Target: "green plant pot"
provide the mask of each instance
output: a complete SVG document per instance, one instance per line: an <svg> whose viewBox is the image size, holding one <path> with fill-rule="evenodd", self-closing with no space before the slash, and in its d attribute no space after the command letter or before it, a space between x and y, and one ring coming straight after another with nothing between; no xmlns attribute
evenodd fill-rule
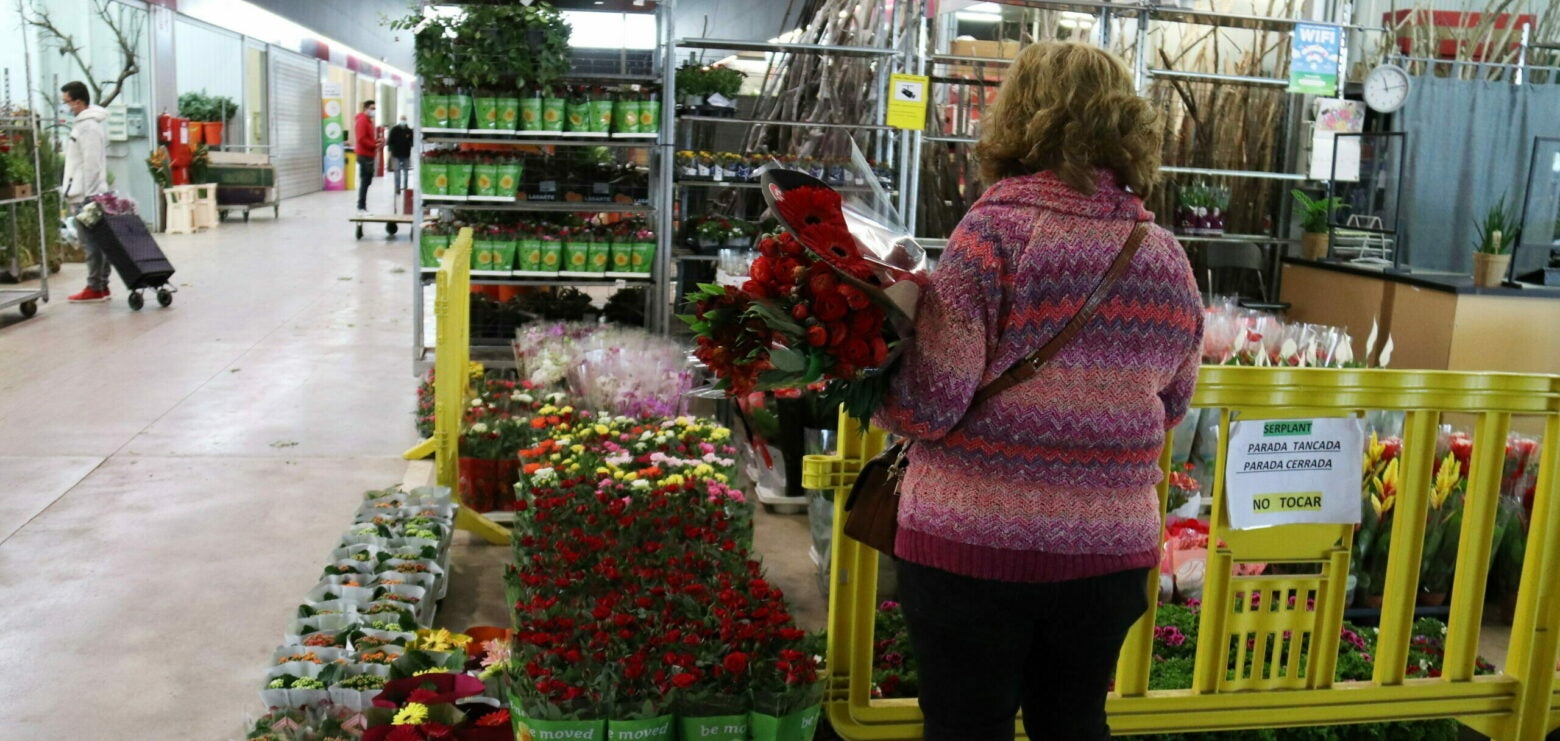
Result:
<svg viewBox="0 0 1560 741"><path fill-rule="evenodd" d="M449 187L447 195L454 196L465 196L470 194L474 166L470 164L450 164L446 166L449 174Z"/></svg>
<svg viewBox="0 0 1560 741"><path fill-rule="evenodd" d="M749 715L743 714L722 716L678 717L679 736L682 741L748 741L749 725Z"/></svg>
<svg viewBox="0 0 1560 741"><path fill-rule="evenodd" d="M492 270L509 271L513 270L516 263L517 243L513 240L505 240L494 242L493 247Z"/></svg>
<svg viewBox="0 0 1560 741"><path fill-rule="evenodd" d="M608 271L612 263L610 243L602 241L591 242L588 251L589 271L604 273Z"/></svg>
<svg viewBox="0 0 1560 741"><path fill-rule="evenodd" d="M473 195L491 197L497 194L498 176L498 166L490 164L478 164L473 167Z"/></svg>
<svg viewBox="0 0 1560 741"><path fill-rule="evenodd" d="M613 119L615 133L639 133L639 102L620 100L614 103L613 112Z"/></svg>
<svg viewBox="0 0 1560 741"><path fill-rule="evenodd" d="M421 126L425 129L441 129L446 127L447 117L447 96L431 94L421 96L420 103Z"/></svg>
<svg viewBox="0 0 1560 741"><path fill-rule="evenodd" d="M665 715L654 718L639 720L607 720L607 741L673 741L676 733L675 717L671 715Z"/></svg>
<svg viewBox="0 0 1560 741"><path fill-rule="evenodd" d="M568 241L563 243L563 265L562 270L573 272L589 272L590 260L590 250L592 243L581 241Z"/></svg>
<svg viewBox="0 0 1560 741"><path fill-rule="evenodd" d="M565 126L566 110L565 100L561 98L544 98L542 102L542 129L546 131L563 131Z"/></svg>
<svg viewBox="0 0 1560 741"><path fill-rule="evenodd" d="M816 731L821 706L814 706L785 716L773 716L755 712L750 714L750 736L753 741L811 741Z"/></svg>
<svg viewBox="0 0 1560 741"><path fill-rule="evenodd" d="M443 196L449 194L449 180L448 165L443 163L425 163L420 166L420 178L422 191L424 196Z"/></svg>
<svg viewBox="0 0 1560 741"><path fill-rule="evenodd" d="M617 273L637 272L634 268L634 256L636 244L631 242L614 242L610 244L611 271Z"/></svg>
<svg viewBox="0 0 1560 741"><path fill-rule="evenodd" d="M522 165L517 162L497 165L497 178L494 195L514 197L517 191L522 173Z"/></svg>
<svg viewBox="0 0 1560 741"><path fill-rule="evenodd" d="M578 103L570 102L566 104L566 110L567 130L573 132L589 132L593 130L591 122L592 104L588 101Z"/></svg>
<svg viewBox="0 0 1560 741"><path fill-rule="evenodd" d="M519 99L515 97L499 97L498 102L498 122L497 129L501 131L515 131L519 123Z"/></svg>
<svg viewBox="0 0 1560 741"><path fill-rule="evenodd" d="M485 239L473 240L470 262L471 270L492 270L496 242Z"/></svg>
<svg viewBox="0 0 1560 741"><path fill-rule="evenodd" d="M518 107L520 119L520 130L527 131L542 131L542 116L543 102L541 98L519 98Z"/></svg>
<svg viewBox="0 0 1560 741"><path fill-rule="evenodd" d="M477 128L484 130L497 130L499 126L499 99L495 97L488 97L484 96L474 98L474 105L476 117Z"/></svg>
<svg viewBox="0 0 1560 741"><path fill-rule="evenodd" d="M419 242L421 266L427 268L437 268L445 252L448 248L451 240L450 235L422 233Z"/></svg>
<svg viewBox="0 0 1560 741"><path fill-rule="evenodd" d="M606 727L606 720L574 721L548 721L524 718L517 714L511 714L516 741L605 741ZM511 708L518 708L521 704L511 696Z"/></svg>
<svg viewBox="0 0 1560 741"><path fill-rule="evenodd" d="M591 112L591 131L597 133L608 133L612 130L613 116L613 102L609 100L594 100L590 102Z"/></svg>
<svg viewBox="0 0 1560 741"><path fill-rule="evenodd" d="M471 127L472 105L472 96L461 94L447 96L447 127L454 129L467 129Z"/></svg>
<svg viewBox="0 0 1560 741"><path fill-rule="evenodd" d="M648 100L639 102L639 133L657 133L660 129L660 101Z"/></svg>
<svg viewBox="0 0 1560 741"><path fill-rule="evenodd" d="M554 240L541 240L542 247L541 252L541 270L548 272L562 270L564 265L563 256L564 243Z"/></svg>
<svg viewBox="0 0 1560 741"><path fill-rule="evenodd" d="M516 269L521 271L536 272L544 270L543 265L544 242L539 239L522 239L517 242L518 253Z"/></svg>
<svg viewBox="0 0 1560 741"><path fill-rule="evenodd" d="M633 272L650 274L653 270L656 251L656 244L652 242L640 242L634 244L631 259Z"/></svg>

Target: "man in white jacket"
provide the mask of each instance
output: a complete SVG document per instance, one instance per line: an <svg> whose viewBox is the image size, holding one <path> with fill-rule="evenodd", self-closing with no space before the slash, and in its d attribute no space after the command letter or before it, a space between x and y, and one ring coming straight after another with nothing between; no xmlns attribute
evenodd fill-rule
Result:
<svg viewBox="0 0 1560 741"><path fill-rule="evenodd" d="M108 114L104 108L91 104L89 89L81 82L73 80L62 87L62 100L75 117L65 152L65 165L62 192L71 213L79 211L87 197L108 192L106 168L106 136L102 125ZM87 289L68 297L69 301L79 303L108 301L110 297L109 286L111 267L105 254L89 241L83 239L88 271Z"/></svg>

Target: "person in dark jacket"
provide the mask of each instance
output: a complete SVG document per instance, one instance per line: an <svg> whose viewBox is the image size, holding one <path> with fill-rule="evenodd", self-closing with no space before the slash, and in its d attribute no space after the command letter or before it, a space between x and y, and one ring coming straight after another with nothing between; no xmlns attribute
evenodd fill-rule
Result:
<svg viewBox="0 0 1560 741"><path fill-rule="evenodd" d="M397 124L389 130L387 137L387 146L391 160L393 171L395 189L398 193L409 185L410 160L413 141L413 132L406 119L406 115L401 115Z"/></svg>

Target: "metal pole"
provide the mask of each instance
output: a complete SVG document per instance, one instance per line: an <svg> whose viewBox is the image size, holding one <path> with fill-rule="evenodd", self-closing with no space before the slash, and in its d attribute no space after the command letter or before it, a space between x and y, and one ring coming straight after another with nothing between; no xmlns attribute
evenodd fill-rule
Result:
<svg viewBox="0 0 1560 741"><path fill-rule="evenodd" d="M1514 76L1514 84L1520 86L1524 84L1526 59L1527 52L1530 42L1531 24L1525 23L1523 24L1518 57L1516 61L1516 68Z"/></svg>
<svg viewBox="0 0 1560 741"><path fill-rule="evenodd" d="M414 189L413 218L410 239L414 266L411 272L413 287L413 374L417 375L417 364L423 360L425 346L424 327L424 299L423 271L420 246L423 216L423 190L420 185ZM418 172L421 177L423 148L424 144L422 122L423 97L429 80L418 78L413 97L417 114L414 118L414 142L413 151L416 156Z"/></svg>
<svg viewBox="0 0 1560 741"><path fill-rule="evenodd" d="M42 185L41 152L42 143L39 127L40 113L28 113L28 125L31 131L34 166L34 184L39 188L35 206L38 224L40 296L45 303L49 299L48 279L50 268L48 260L48 232L45 225L44 189ZM34 93L30 51L29 34L24 29L22 44L28 101L26 106L30 109L34 104ZM11 220L13 224L20 224L14 208ZM20 248L19 240L13 240L17 253ZM65 195L62 191L60 196L62 207ZM22 278L18 271L15 277Z"/></svg>
<svg viewBox="0 0 1560 741"><path fill-rule="evenodd" d="M1146 6L1141 8L1137 16L1137 46L1134 63L1134 84L1140 95L1147 95L1149 83L1148 68L1148 47L1149 25L1151 21L1151 10Z"/></svg>
<svg viewBox="0 0 1560 741"><path fill-rule="evenodd" d="M673 210L676 205L672 169L676 116L675 61L677 50L675 44L675 0L662 0L656 11L661 47L663 113L661 117L661 133L655 146L652 166L656 168L657 192L652 200L656 213L657 232L656 239L658 247L653 267L652 287L647 291L655 305L647 315L647 322L652 330L664 335L670 332L671 292Z"/></svg>

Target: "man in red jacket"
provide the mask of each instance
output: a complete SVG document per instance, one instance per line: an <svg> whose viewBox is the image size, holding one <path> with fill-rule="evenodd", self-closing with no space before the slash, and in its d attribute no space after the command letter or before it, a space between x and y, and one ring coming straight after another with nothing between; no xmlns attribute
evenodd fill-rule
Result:
<svg viewBox="0 0 1560 741"><path fill-rule="evenodd" d="M366 211L366 201L368 189L372 181L375 170L375 159L377 148L374 115L376 108L375 101L369 100L362 103L362 111L356 116L353 143L358 165L358 193L357 210L361 213Z"/></svg>

